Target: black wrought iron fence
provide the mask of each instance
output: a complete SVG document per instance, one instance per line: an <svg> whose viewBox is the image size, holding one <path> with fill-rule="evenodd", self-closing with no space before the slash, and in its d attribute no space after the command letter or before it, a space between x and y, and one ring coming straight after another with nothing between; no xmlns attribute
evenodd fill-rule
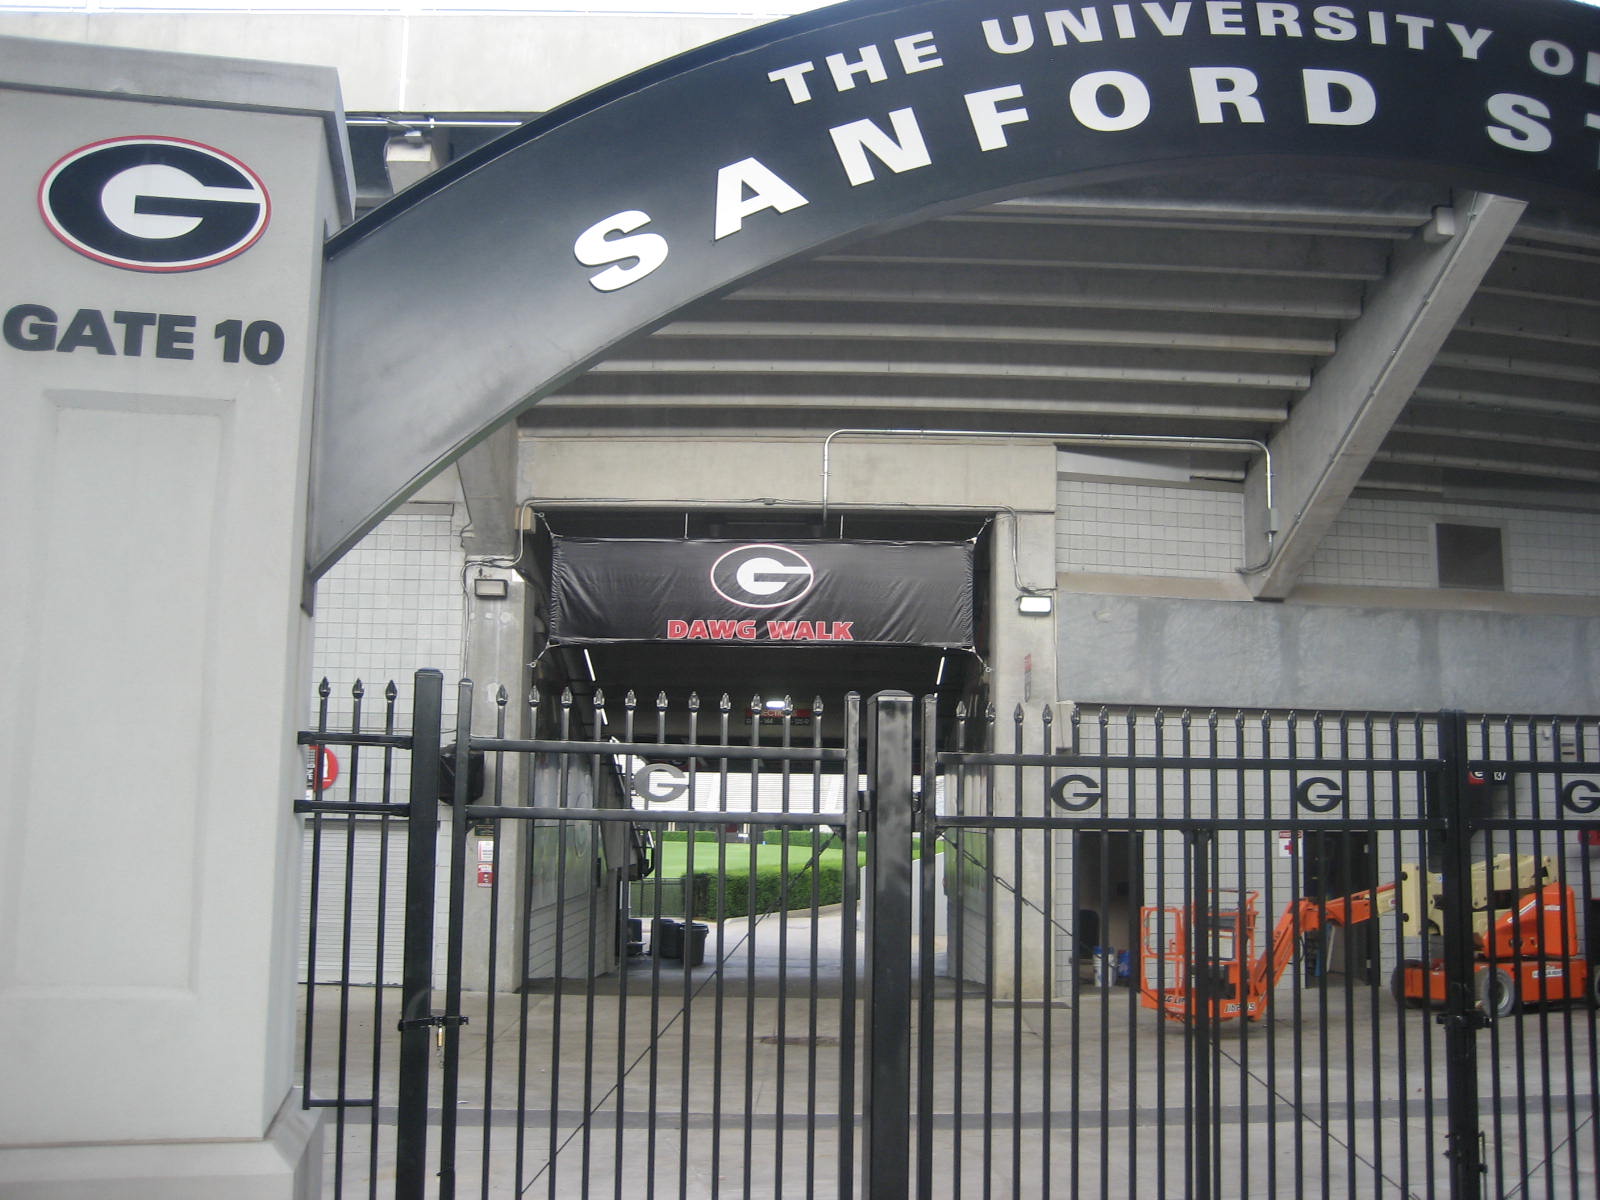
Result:
<svg viewBox="0 0 1600 1200"><path fill-rule="evenodd" d="M1357 714L1096 712L1026 718L1019 710L1005 727L990 714L962 722L925 768L944 780L944 808L922 813L923 836L948 846L951 905L947 960L924 927L916 1181L920 1196L1152 1193L1161 1196L1487 1196L1588 1194L1600 1159L1596 1108L1593 818L1600 747L1593 722Z"/></svg>
<svg viewBox="0 0 1600 1200"><path fill-rule="evenodd" d="M419 674L405 800L309 799L310 823L348 823L375 812L406 818L408 870L404 980L390 994L307 978L307 1084L311 1096L371 1022L374 1072L353 1090L341 1072L335 1097L314 1101L339 1109L330 1183L335 1194L584 1196L852 1194L857 1148L860 815L857 700L843 700L836 734L823 739L823 701L767 716L723 698L708 705L604 697L528 697L527 737L508 736L519 717L503 692L496 698L494 734L472 737L472 685L462 685L450 771L440 751L440 678ZM481 885L483 987L468 989L471 894ZM367 745L328 722L301 737L306 744ZM487 795L471 796L471 755L486 755ZM497 940L515 945L513 971L497 976ZM521 765L521 792L503 790L513 759ZM455 787L441 808L439 780L449 774Z"/></svg>
<svg viewBox="0 0 1600 1200"><path fill-rule="evenodd" d="M464 684L447 732L440 677L420 674L409 720L391 688L379 713L358 693L300 740L342 749L339 781L305 797L308 892L304 1072L307 1103L329 1109L328 1189L334 1196L1112 1196L1591 1196L1599 1152L1595 861L1600 852L1600 728L1591 720L1359 714L1084 712L962 716L951 728L902 693L814 708L810 721L765 720L753 706L597 697L494 697L490 733L473 734L473 687Z"/></svg>

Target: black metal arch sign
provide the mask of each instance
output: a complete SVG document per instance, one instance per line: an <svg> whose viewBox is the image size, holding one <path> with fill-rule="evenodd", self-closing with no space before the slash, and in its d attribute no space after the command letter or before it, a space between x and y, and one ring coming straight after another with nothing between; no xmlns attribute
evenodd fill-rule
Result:
<svg viewBox="0 0 1600 1200"><path fill-rule="evenodd" d="M1359 4L1194 0L1029 5L1011 0L860 0L772 24L645 70L540 118L426 181L332 240L327 268L308 562L319 574L402 497L490 429L579 373L620 340L773 264L898 223L1096 173L1143 172L1206 161L1411 172L1577 210L1600 211L1600 11L1571 0L1412 0Z"/></svg>

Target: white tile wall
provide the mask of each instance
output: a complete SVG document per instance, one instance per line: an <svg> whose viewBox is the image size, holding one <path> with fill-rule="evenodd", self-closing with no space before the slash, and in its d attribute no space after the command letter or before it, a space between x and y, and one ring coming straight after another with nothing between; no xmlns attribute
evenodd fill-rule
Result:
<svg viewBox="0 0 1600 1200"><path fill-rule="evenodd" d="M1484 505L1353 499L1347 505L1302 575L1305 583L1402 588L1436 588L1435 523L1493 524L1503 529L1507 591L1559 595L1600 595L1600 515L1511 509ZM1242 495L1236 491L1061 478L1058 484L1057 559L1061 571L1168 577L1231 578L1241 564Z"/></svg>
<svg viewBox="0 0 1600 1200"><path fill-rule="evenodd" d="M330 727L349 728L352 686L359 678L366 687L362 725L368 732L382 729L385 684L392 679L398 686L399 728L409 729L414 671L434 667L444 672L446 729L451 727L462 657L464 606L460 578L464 557L459 538L464 521L453 505L411 505L390 516L334 566L317 584L314 624L313 681L327 677L333 689L330 699ZM316 696L309 697L311 719L315 720Z"/></svg>
<svg viewBox="0 0 1600 1200"><path fill-rule="evenodd" d="M465 558L459 542L465 514L450 504L412 504L386 519L318 582L314 616L313 681L329 678L329 728L351 728L352 686L358 678L365 686L360 725L367 732L383 731L386 685L392 679L397 685L396 730L410 732L414 671L430 667L443 671L444 741L451 740L463 651L464 607L460 576ZM404 878L405 834L398 824L357 817L355 825L357 920L350 954L355 978L375 978L380 968L386 980L397 983L403 919L400 886ZM318 922L319 973L324 979L338 974L340 949L340 901L348 827L336 818L322 818L322 901ZM342 773L327 796L369 802L382 800L385 750L361 748L354 794L349 789L352 747L335 747ZM442 826L436 901L435 944L436 986L443 986L449 821ZM386 947L382 967L377 966L375 900L378 883L377 846L388 837L388 901L383 923ZM408 755L393 756L390 802L409 799ZM301 834L308 877L314 830L309 817ZM317 696L308 697L311 724L316 720ZM303 929L310 929L309 915L302 913Z"/></svg>
<svg viewBox="0 0 1600 1200"><path fill-rule="evenodd" d="M1231 575L1242 563L1242 497L1238 491L1062 479L1058 482L1057 559L1060 570L1148 576L1210 577Z"/></svg>
<svg viewBox="0 0 1600 1200"><path fill-rule="evenodd" d="M1434 526L1439 522L1499 526L1506 558L1506 591L1564 595L1600 595L1600 515L1510 509L1484 505L1403 502L1388 500L1357 499L1350 501L1306 569L1304 580L1311 583L1404 587L1436 587Z"/></svg>

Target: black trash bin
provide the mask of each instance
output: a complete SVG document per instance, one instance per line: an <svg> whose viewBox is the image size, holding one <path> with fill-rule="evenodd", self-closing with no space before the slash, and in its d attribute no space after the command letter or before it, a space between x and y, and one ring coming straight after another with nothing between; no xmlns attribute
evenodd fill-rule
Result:
<svg viewBox="0 0 1600 1200"><path fill-rule="evenodd" d="M683 951L683 926L681 922L666 918L657 918L653 921L652 930L651 949L654 956L663 959L681 959Z"/></svg>
<svg viewBox="0 0 1600 1200"><path fill-rule="evenodd" d="M709 925L695 922L680 927L680 934L686 965L692 967L701 965L704 960L704 954Z"/></svg>
<svg viewBox="0 0 1600 1200"><path fill-rule="evenodd" d="M695 922L687 923L665 918L656 918L652 933L652 951L658 958L665 959L685 960L687 967L702 965L704 958L704 950L709 928L707 924Z"/></svg>

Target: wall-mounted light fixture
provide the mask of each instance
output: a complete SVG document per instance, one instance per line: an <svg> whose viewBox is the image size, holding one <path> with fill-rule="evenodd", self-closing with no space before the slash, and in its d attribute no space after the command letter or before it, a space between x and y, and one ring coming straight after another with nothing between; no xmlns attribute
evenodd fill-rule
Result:
<svg viewBox="0 0 1600 1200"><path fill-rule="evenodd" d="M503 600L508 598L509 590L508 580L479 574L473 581L473 595L480 599L494 599Z"/></svg>
<svg viewBox="0 0 1600 1200"><path fill-rule="evenodd" d="M1052 600L1049 596L1033 595L1023 595L1018 598L1018 612L1024 615L1047 615L1051 613L1053 608Z"/></svg>

